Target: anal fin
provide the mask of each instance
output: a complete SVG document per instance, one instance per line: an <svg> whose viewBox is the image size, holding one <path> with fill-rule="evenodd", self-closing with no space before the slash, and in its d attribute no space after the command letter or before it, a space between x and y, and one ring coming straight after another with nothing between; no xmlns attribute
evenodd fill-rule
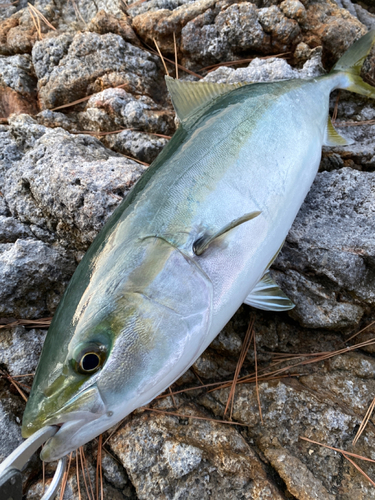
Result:
<svg viewBox="0 0 375 500"><path fill-rule="evenodd" d="M324 141L324 145L333 147L336 146L340 146L353 144L355 141L346 138L339 134L333 125L330 117L328 116L327 126L326 129Z"/></svg>
<svg viewBox="0 0 375 500"><path fill-rule="evenodd" d="M258 309L269 311L285 311L293 309L295 305L286 295L272 279L269 272L267 271L251 292L245 299L244 303Z"/></svg>

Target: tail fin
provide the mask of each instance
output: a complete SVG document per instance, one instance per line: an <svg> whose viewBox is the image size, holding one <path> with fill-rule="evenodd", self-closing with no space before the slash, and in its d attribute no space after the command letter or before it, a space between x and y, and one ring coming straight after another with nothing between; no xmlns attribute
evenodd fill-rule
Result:
<svg viewBox="0 0 375 500"><path fill-rule="evenodd" d="M364 61L369 53L375 41L375 29L370 31L356 42L348 49L331 70L331 74L339 72L347 75L347 85L341 87L356 93L370 97L375 98L375 88L364 82L360 76L361 69Z"/></svg>

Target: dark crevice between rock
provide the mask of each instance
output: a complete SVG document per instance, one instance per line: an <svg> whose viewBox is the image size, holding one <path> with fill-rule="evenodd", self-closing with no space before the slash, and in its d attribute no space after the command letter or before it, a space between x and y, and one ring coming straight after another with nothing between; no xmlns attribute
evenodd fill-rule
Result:
<svg viewBox="0 0 375 500"><path fill-rule="evenodd" d="M276 469L275 469L268 463L264 463L264 467L269 478L275 485L278 489L280 493L280 494L284 496L286 500L299 500L299 499L290 493L285 482L279 474Z"/></svg>

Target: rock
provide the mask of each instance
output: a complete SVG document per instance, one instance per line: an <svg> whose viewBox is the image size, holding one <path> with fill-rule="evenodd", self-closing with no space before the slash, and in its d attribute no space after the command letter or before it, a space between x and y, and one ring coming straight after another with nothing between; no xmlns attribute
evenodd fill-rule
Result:
<svg viewBox="0 0 375 500"><path fill-rule="evenodd" d="M38 82L39 94L43 108L51 108L63 105L91 94L109 86L117 86L121 84L128 92L160 96L160 89L156 89L154 83L159 77L159 70L156 58L143 50L124 41L121 36L110 33L102 35L95 33L79 33L72 39L67 34L37 42L33 49L32 55Z"/></svg>
<svg viewBox="0 0 375 500"><path fill-rule="evenodd" d="M150 163L155 159L168 142L168 139L148 134L128 130L118 133L120 134L113 134L105 136L101 139L104 145L114 151L116 151L122 154L130 156L143 162Z"/></svg>
<svg viewBox="0 0 375 500"><path fill-rule="evenodd" d="M250 62L247 68L242 68L236 69L229 67L223 66L210 73L202 80L217 83L232 83L263 82L267 81L288 79L295 78L309 78L323 75L324 71L321 64L321 53L318 49L311 53L311 58L306 62L301 70L297 70L291 67L284 59L274 58L263 59L257 58Z"/></svg>
<svg viewBox="0 0 375 500"><path fill-rule="evenodd" d="M234 427L203 420L189 419L147 412L132 416L122 429L111 438L110 443L111 448L125 467L135 487L139 499L157 499L162 497L167 499L188 498L192 499L209 498L225 498L230 500L246 498L257 500L278 500L283 498L277 488L267 476L262 463L254 452ZM180 414L208 417L192 404L184 404L177 409Z"/></svg>
<svg viewBox="0 0 375 500"><path fill-rule="evenodd" d="M96 465L86 448L85 457L85 467L83 472L81 464L81 457L78 458L78 465L76 452L71 460L66 483L63 495L60 487L57 492L57 498L62 498L62 500L88 500L92 499L96 492ZM99 495L101 495L101 488L103 492L103 498L113 500L136 500L132 491L125 489L122 491L112 486L103 478L102 484L99 480ZM31 486L28 490L26 500L39 500L43 492L43 480L41 479ZM46 473L47 478L45 482L46 486L50 484L55 471L54 467L47 464ZM77 470L79 483L77 481Z"/></svg>
<svg viewBox="0 0 375 500"><path fill-rule="evenodd" d="M30 55L14 55L16 56L4 57L0 57L0 76L5 84L9 87L23 95L28 96L34 95L36 91L36 80Z"/></svg>
<svg viewBox="0 0 375 500"><path fill-rule="evenodd" d="M77 113L76 121L80 130L106 131L126 128L150 132L165 134L172 134L174 130L174 113L169 109L166 110L161 106L157 104L148 96L134 96L121 88L113 89L109 88L91 97L87 103L85 111Z"/></svg>
<svg viewBox="0 0 375 500"><path fill-rule="evenodd" d="M6 44L2 50L3 54L27 54L31 53L33 45L37 40L37 34L36 29L28 25L17 25L7 30Z"/></svg>
<svg viewBox="0 0 375 500"><path fill-rule="evenodd" d="M125 41L133 44L134 45L140 45L139 39L138 39L131 26L131 23L128 17L123 15L119 20L111 14L101 10L97 14L90 22L87 28L89 32L95 32L101 35L108 33L113 33L118 35L122 37Z"/></svg>
<svg viewBox="0 0 375 500"><path fill-rule="evenodd" d="M0 430L1 434L0 447L0 464L23 440L21 434L21 422L24 405L20 402L18 397L10 393L6 382L2 379L0 379Z"/></svg>
<svg viewBox="0 0 375 500"><path fill-rule="evenodd" d="M0 21L0 54L3 55L7 55L11 54L11 51L7 44L7 36L9 32L12 28L14 28L19 25L19 21L18 19L14 17L10 17L9 19L4 18L6 19Z"/></svg>
<svg viewBox="0 0 375 500"><path fill-rule="evenodd" d="M0 57L0 86L1 90L0 101L0 116L5 118L14 113L24 113L35 114L38 110L38 104L36 100L36 81L30 55L17 55L8 57Z"/></svg>
<svg viewBox="0 0 375 500"><path fill-rule="evenodd" d="M46 330L32 329L27 329L21 325L13 328L0 330L1 339L0 350L0 365L7 367L7 372L12 376L34 373L36 369L43 345L46 334ZM32 351L30 348L31 344L33 347Z"/></svg>
<svg viewBox="0 0 375 500"><path fill-rule="evenodd" d="M73 272L75 267L74 263L64 250L54 248L43 242L32 239L18 239L14 244L6 243L0 245L0 317L34 318L38 318L50 315L54 312Z"/></svg>
<svg viewBox="0 0 375 500"><path fill-rule="evenodd" d="M366 27L354 16L350 14L347 10L338 8L334 2L308 4L306 15L306 20L303 27L304 34L303 41L313 48L321 45L323 48L323 66L329 69L354 42L367 32Z"/></svg>
<svg viewBox="0 0 375 500"><path fill-rule="evenodd" d="M153 39L155 38L159 45L161 50L172 54L174 50L173 37L173 32L180 33L182 28L189 22L201 14L214 5L215 0L196 0L198 1L181 4L177 6L174 2L172 9L163 8L156 10L150 10L135 16L132 21L133 26L138 36L146 41L150 45L154 45Z"/></svg>
<svg viewBox="0 0 375 500"><path fill-rule="evenodd" d="M0 80L0 118L6 118L15 112L15 114L28 113L32 114L36 113L38 109L37 102L33 99L34 100L27 99L27 97L22 95L3 84L2 84Z"/></svg>
<svg viewBox="0 0 375 500"><path fill-rule="evenodd" d="M4 196L10 211L21 222L34 225L58 239L63 246L77 250L87 248L111 213L146 168L105 148L98 140L88 136L74 136L61 129L46 129L34 122L34 126L45 132L23 156L21 161L13 163L6 172L5 177ZM24 130L21 123L19 130Z"/></svg>
<svg viewBox="0 0 375 500"><path fill-rule="evenodd" d="M280 8L284 15L291 19L296 20L300 24L305 22L307 16L305 6L298 0L285 0L280 4Z"/></svg>
<svg viewBox="0 0 375 500"><path fill-rule="evenodd" d="M374 253L373 231L370 225L375 223L373 192L375 180L375 174L343 168L337 171L323 172L318 175L288 235L286 243L275 264L275 268L283 272L275 274L277 279L291 299L296 303L296 307L290 314L306 327L319 327L339 329L356 325L366 310L373 305L375 300L373 271Z"/></svg>
<svg viewBox="0 0 375 500"><path fill-rule="evenodd" d="M193 63L197 65L206 66L214 63L239 59L241 54L249 51L266 54L288 50L300 41L300 29L297 22L288 18L275 6L257 10L252 3L241 3L230 6L215 16L213 11L208 11L187 24L181 31L181 50L184 56L183 63L188 67L192 67Z"/></svg>
<svg viewBox="0 0 375 500"><path fill-rule="evenodd" d="M18 220L11 217L0 215L0 243L15 243L19 239L31 238L34 235L27 224L20 223Z"/></svg>

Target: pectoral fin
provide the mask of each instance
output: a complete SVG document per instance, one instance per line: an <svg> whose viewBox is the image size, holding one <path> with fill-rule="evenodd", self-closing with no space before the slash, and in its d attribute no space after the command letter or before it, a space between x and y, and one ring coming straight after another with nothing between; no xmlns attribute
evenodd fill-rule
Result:
<svg viewBox="0 0 375 500"><path fill-rule="evenodd" d="M254 211L234 220L215 233L209 233L205 234L194 242L193 247L194 253L198 256L202 254L209 246L215 239L221 236L225 233L245 222L246 222L260 215L261 211Z"/></svg>
<svg viewBox="0 0 375 500"><path fill-rule="evenodd" d="M268 270L245 300L244 303L258 309L269 311L285 311L293 309L295 305L285 294L272 279Z"/></svg>
<svg viewBox="0 0 375 500"><path fill-rule="evenodd" d="M334 127L333 125L330 117L328 117L327 127L326 130L324 142L324 145L329 146L340 146L352 144L354 143L354 141L350 139L348 139L340 135Z"/></svg>

